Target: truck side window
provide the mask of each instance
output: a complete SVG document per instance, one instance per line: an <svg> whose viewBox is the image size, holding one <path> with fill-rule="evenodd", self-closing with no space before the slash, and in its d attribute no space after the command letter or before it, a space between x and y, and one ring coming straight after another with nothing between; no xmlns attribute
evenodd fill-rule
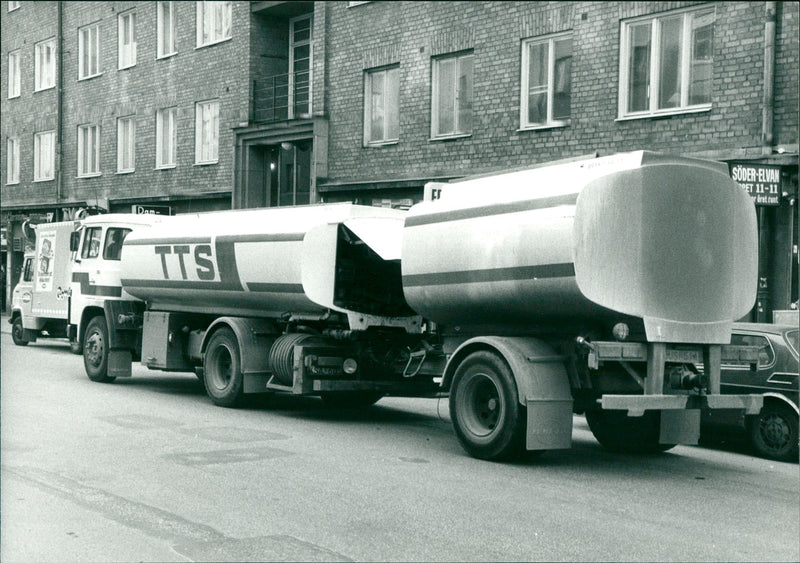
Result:
<svg viewBox="0 0 800 563"><path fill-rule="evenodd" d="M100 253L101 227L91 227L86 229L86 233L84 237L84 241L81 256L83 258L94 258L98 257Z"/></svg>
<svg viewBox="0 0 800 563"><path fill-rule="evenodd" d="M23 274L23 281L28 282L33 281L33 258L28 257L25 261L24 269Z"/></svg>
<svg viewBox="0 0 800 563"><path fill-rule="evenodd" d="M114 228L109 228L107 232L104 250L103 254L103 258L107 260L120 260L122 245L122 243L127 235L132 229Z"/></svg>

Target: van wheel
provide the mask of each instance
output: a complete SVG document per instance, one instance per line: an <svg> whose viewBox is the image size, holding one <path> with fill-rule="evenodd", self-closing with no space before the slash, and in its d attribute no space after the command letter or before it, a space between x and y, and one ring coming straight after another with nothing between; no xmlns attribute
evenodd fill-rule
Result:
<svg viewBox="0 0 800 563"><path fill-rule="evenodd" d="M12 339L15 345L20 346L28 346L28 341L24 340L23 335L24 331L23 329L21 317L17 316L14 320L12 326Z"/></svg>
<svg viewBox="0 0 800 563"><path fill-rule="evenodd" d="M228 328L221 328L211 337L205 353L203 367L204 375L203 379L207 394L216 405L226 407L235 407L242 403L243 395L243 375L241 370L239 346L235 334Z"/></svg>
<svg viewBox="0 0 800 563"><path fill-rule="evenodd" d="M452 383L449 403L450 413L456 435L463 448L472 456L480 459L493 460L511 459L519 456L525 451L526 409L519 403L516 383L510 369L504 360L492 352L480 351L471 354L458 366Z"/></svg>
<svg viewBox="0 0 800 563"><path fill-rule="evenodd" d="M88 377L91 381L106 383L114 381L116 377L108 375L107 371L108 365L108 332L106 322L103 315L93 317L88 324L84 340L83 349L84 366Z"/></svg>
<svg viewBox="0 0 800 563"><path fill-rule="evenodd" d="M759 456L782 461L798 462L798 415L786 405L766 403L763 407L759 415L747 417L747 425L750 441Z"/></svg>
<svg viewBox="0 0 800 563"><path fill-rule="evenodd" d="M69 343L70 350L73 354L77 355L81 355L83 350L83 348L79 341L75 340L70 340Z"/></svg>
<svg viewBox="0 0 800 563"><path fill-rule="evenodd" d="M594 409L586 411L585 416L590 429L597 440L603 447L611 451L623 453L653 453L662 452L673 448L676 444L663 444L659 443L660 431L660 411L646 411L641 417L629 417L625 411L600 410Z"/></svg>

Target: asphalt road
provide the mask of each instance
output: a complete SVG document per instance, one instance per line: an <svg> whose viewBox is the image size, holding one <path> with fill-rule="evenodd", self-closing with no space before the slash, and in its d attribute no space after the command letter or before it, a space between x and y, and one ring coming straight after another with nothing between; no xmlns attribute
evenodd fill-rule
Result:
<svg viewBox="0 0 800 563"><path fill-rule="evenodd" d="M607 453L596 443L582 417L575 416L573 448L506 465L470 459L459 447L446 416L446 401L388 398L359 413L336 413L324 408L317 399L262 398L237 411L212 406L194 375L153 373L137 366L131 379L101 385L87 380L80 357L71 355L64 344L41 341L25 348L15 347L3 325L0 362L0 559L7 563L37 561L564 561L800 561L800 475L798 465L763 460L742 452L680 446L664 454L642 457Z"/></svg>

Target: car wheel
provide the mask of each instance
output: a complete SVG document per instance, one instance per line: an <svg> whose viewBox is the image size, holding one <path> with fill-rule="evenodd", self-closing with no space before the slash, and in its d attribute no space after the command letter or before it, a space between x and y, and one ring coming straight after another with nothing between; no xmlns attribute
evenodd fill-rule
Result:
<svg viewBox="0 0 800 563"><path fill-rule="evenodd" d="M16 317L12 325L12 339L15 345L20 346L27 346L28 341L24 340L23 335L23 327L21 317Z"/></svg>
<svg viewBox="0 0 800 563"><path fill-rule="evenodd" d="M786 404L766 403L759 414L748 418L747 422L750 441L759 456L782 461L798 461L798 415Z"/></svg>

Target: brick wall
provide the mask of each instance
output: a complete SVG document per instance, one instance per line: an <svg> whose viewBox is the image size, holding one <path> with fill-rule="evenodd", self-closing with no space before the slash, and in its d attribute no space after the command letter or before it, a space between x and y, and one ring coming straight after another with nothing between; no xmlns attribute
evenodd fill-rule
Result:
<svg viewBox="0 0 800 563"><path fill-rule="evenodd" d="M346 2L326 2L329 98L328 113L330 121L329 183L448 176L523 165L598 151L604 154L628 150L645 149L718 158L760 154L763 75L764 2L722 2L705 4L716 9L712 110L657 118L618 120L620 20L693 5L698 2L496 2L374 2L348 7ZM523 38L572 29L573 35L572 98L569 127L520 131L520 45ZM466 138L430 141L431 57L465 49L474 51L474 85L473 134ZM400 141L394 145L363 148L363 74L365 69L386 64L400 64ZM776 138L786 143L797 143L797 4L781 3L778 46L776 50Z"/></svg>

